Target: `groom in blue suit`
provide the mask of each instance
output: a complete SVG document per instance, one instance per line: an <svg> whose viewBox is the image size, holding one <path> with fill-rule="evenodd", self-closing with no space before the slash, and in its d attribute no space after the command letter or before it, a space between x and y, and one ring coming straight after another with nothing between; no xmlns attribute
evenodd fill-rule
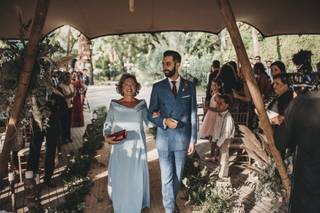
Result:
<svg viewBox="0 0 320 213"><path fill-rule="evenodd" d="M167 213L179 212L176 202L176 197L180 186L186 155L190 155L194 152L197 135L197 126L196 119L197 115L196 102L196 92L195 85L191 82L184 79L179 75L179 68L181 64L181 57L179 53L175 51L167 50L163 56L163 72L166 78L154 84L152 90L148 118L157 125L156 145L159 157L161 173L163 204Z"/></svg>

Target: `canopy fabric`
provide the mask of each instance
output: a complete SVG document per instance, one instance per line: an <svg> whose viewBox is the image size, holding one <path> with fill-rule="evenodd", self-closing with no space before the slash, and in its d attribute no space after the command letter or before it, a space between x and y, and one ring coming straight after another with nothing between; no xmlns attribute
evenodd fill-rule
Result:
<svg viewBox="0 0 320 213"><path fill-rule="evenodd" d="M219 33L224 27L224 23L217 4L217 0L134 0L135 12L129 12L129 0L51 0L47 18L43 31L44 35L64 25L69 25L79 30L90 39L105 35L146 32L175 31L201 31L213 33ZM320 0L314 0L302 1L300 0L230 0L237 21L240 21L251 25L255 27L265 36L270 36L282 34L309 34L320 33L320 14L318 10L320 7ZM36 2L36 0L0 0L0 39L20 39L19 34L19 28L17 11L21 11L24 22L33 18ZM28 39L29 33L27 33L24 39Z"/></svg>

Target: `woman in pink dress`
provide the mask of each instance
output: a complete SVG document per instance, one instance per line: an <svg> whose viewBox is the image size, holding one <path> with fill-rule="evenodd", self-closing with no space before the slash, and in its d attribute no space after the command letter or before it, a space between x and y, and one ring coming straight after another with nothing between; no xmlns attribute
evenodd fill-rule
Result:
<svg viewBox="0 0 320 213"><path fill-rule="evenodd" d="M210 138L212 134L214 128L217 112L214 111L217 105L216 101L217 97L216 97L219 93L220 90L222 86L222 82L219 80L216 79L212 81L211 86L212 98L210 99L210 103L206 113L202 124L199 131L199 137L202 138Z"/></svg>
<svg viewBox="0 0 320 213"><path fill-rule="evenodd" d="M222 83L219 79L214 79L211 84L211 88L212 96L210 100L210 104L208 108L204 110L208 111L206 113L202 124L200 128L199 135L200 138L208 138L211 145L211 148L210 157L207 159L213 161L217 160L217 155L215 145L211 140L216 120L217 112L216 113L217 101L218 95L220 94L222 87Z"/></svg>

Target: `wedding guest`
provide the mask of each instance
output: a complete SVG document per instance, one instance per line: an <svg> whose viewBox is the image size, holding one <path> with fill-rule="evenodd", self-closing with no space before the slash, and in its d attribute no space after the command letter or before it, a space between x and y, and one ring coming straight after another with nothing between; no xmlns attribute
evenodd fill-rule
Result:
<svg viewBox="0 0 320 213"><path fill-rule="evenodd" d="M212 93L211 97L210 104L207 108L207 113L206 113L202 124L199 131L199 137L202 138L209 138L209 141L211 145L210 157L206 160L210 160L215 161L217 158L217 156L214 150L215 150L215 143L212 143L212 133L214 129L217 114L216 110L218 97L222 90L222 83L221 81L216 79L212 81L211 86L211 93Z"/></svg>
<svg viewBox="0 0 320 213"><path fill-rule="evenodd" d="M266 98L270 96L271 94L271 88L272 90L271 82L268 76L265 71L265 68L263 64L259 62L258 62L254 65L253 69L255 78L258 86L263 97L264 98Z"/></svg>
<svg viewBox="0 0 320 213"><path fill-rule="evenodd" d="M271 72L272 76L273 77L278 74L285 73L286 73L286 69L285 64L281 61L276 61L272 63L270 67L271 68Z"/></svg>
<svg viewBox="0 0 320 213"><path fill-rule="evenodd" d="M83 92L85 88L85 87L80 76L80 73L76 72L72 72L72 84L74 88L75 94L72 101L73 105L72 112L72 119L71 126L74 127L80 127L84 126L84 122L83 105Z"/></svg>
<svg viewBox="0 0 320 213"><path fill-rule="evenodd" d="M211 89L212 81L217 78L218 74L219 76L220 68L220 62L218 60L214 60L212 63L210 72L208 78L207 86L206 89L205 106L206 107L208 107L210 104L211 96L212 98ZM204 114L206 114L206 110L205 109Z"/></svg>
<svg viewBox="0 0 320 213"><path fill-rule="evenodd" d="M141 87L137 81L135 76L131 74L123 74L120 79L117 85L117 92L121 94L122 98L118 100L112 100L107 115L103 132L106 142L112 144L111 152L108 169L108 193L112 201L113 208L115 213L134 213L141 212L142 208L150 208L149 177L147 158L147 149L143 123L150 124L147 119L147 106L145 100L139 100L136 97ZM110 134L124 129L127 133L127 137L118 144L116 144L115 137L110 136Z"/></svg>
<svg viewBox="0 0 320 213"><path fill-rule="evenodd" d="M216 121L214 131L213 129L212 140L214 144L215 142L219 150L220 169L219 174L219 178L227 178L229 174L229 151L230 139L234 137L235 131L235 126L234 121L230 112L229 113L229 109L231 106L231 98L227 95L219 95L218 100L218 109L220 112L216 117Z"/></svg>
<svg viewBox="0 0 320 213"><path fill-rule="evenodd" d="M46 147L45 166L45 170L44 183L49 187L55 187L55 185L52 181L52 177L54 170L55 163L54 162L57 146L59 139L61 135L61 121L62 113L66 110L67 106L62 93L55 88L52 88L52 93L49 97L49 100L44 104L46 105L41 105L35 96L32 97L32 116L33 114L32 124L33 132L32 137L32 141L30 144L30 152L28 157L27 170L32 171L35 176L39 173L39 162L41 147L45 136L46 140ZM41 118L41 114L48 118L47 122Z"/></svg>
<svg viewBox="0 0 320 213"><path fill-rule="evenodd" d="M285 143L285 137L284 130L285 128L284 123L285 113L287 108L289 104L293 98L293 93L290 89L288 80L285 73L282 74L279 74L274 76L274 81L273 86L276 97L270 104L268 108L268 110L273 112L273 116L268 113L270 122L273 130L275 142L275 144L281 155L284 160L285 154L285 150L287 145Z"/></svg>
<svg viewBox="0 0 320 213"><path fill-rule="evenodd" d="M72 142L71 135L71 124L72 106L72 102L74 95L74 88L72 84L71 83L71 76L69 72L64 72L63 77L63 79L59 86L67 104L68 110L67 108L66 116L62 117L62 143L67 143Z"/></svg>
<svg viewBox="0 0 320 213"><path fill-rule="evenodd" d="M302 94L293 100L288 107L285 119L286 128L285 131L285 142L291 150L296 151L293 162L294 162L293 168L292 188L289 207L289 213L299 213L303 212L308 213L316 213L320 212L320 154L320 145L319 141L320 135L320 91L307 92L309 93Z"/></svg>

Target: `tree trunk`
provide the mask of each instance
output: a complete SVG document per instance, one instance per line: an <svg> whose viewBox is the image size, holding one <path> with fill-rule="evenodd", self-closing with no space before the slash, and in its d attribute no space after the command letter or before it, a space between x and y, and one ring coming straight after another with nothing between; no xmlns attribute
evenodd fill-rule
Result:
<svg viewBox="0 0 320 213"><path fill-rule="evenodd" d="M92 55L91 42L82 34L81 34L78 41L79 43L78 62L80 65L79 69L87 69L87 71L85 74L89 75L90 83L88 84L93 85L93 70L92 59Z"/></svg>
<svg viewBox="0 0 320 213"><path fill-rule="evenodd" d="M276 165L285 188L289 199L290 195L291 189L291 184L279 152L276 148L274 142L273 135L270 123L266 113L264 107L261 94L257 86L257 84L254 78L251 66L238 28L236 22L229 0L217 0L220 8L221 13L223 17L228 30L232 41L243 69L242 70L245 79L247 84L254 103L258 113L259 118L261 122L261 126L267 138L268 145L271 152L275 160Z"/></svg>
<svg viewBox="0 0 320 213"><path fill-rule="evenodd" d="M46 18L50 0L38 0L34 16L29 42L27 43L26 50L24 56L24 62L21 73L19 77L19 81L16 92L15 97L13 108L11 110L10 116L6 132L6 135L4 143L2 152L0 156L0 182L5 173L10 153L14 137L16 133L16 125L19 119L20 114L24 105L31 76L34 63L38 48L38 44L40 40L42 31Z"/></svg>
<svg viewBox="0 0 320 213"><path fill-rule="evenodd" d="M260 48L258 38L257 30L252 27L251 26L251 30L253 45L253 57L258 56L260 56Z"/></svg>
<svg viewBox="0 0 320 213"><path fill-rule="evenodd" d="M226 30L222 30L220 33L220 43L221 43L220 47L220 51L223 52L224 52L224 51L226 48Z"/></svg>
<svg viewBox="0 0 320 213"><path fill-rule="evenodd" d="M71 38L71 27L69 26L67 38L67 45L66 56L69 56L70 54L70 48L71 44L70 46L71 39L70 36ZM67 63L66 70L67 72L69 69L69 63Z"/></svg>
<svg viewBox="0 0 320 213"><path fill-rule="evenodd" d="M276 38L276 43L278 58L278 60L281 60L282 59L281 52L281 48L280 39L278 35Z"/></svg>
<svg viewBox="0 0 320 213"><path fill-rule="evenodd" d="M94 85L94 75L93 70L92 55L92 47L90 47L90 60L89 58L90 64L90 68L89 75L90 81L90 85Z"/></svg>

